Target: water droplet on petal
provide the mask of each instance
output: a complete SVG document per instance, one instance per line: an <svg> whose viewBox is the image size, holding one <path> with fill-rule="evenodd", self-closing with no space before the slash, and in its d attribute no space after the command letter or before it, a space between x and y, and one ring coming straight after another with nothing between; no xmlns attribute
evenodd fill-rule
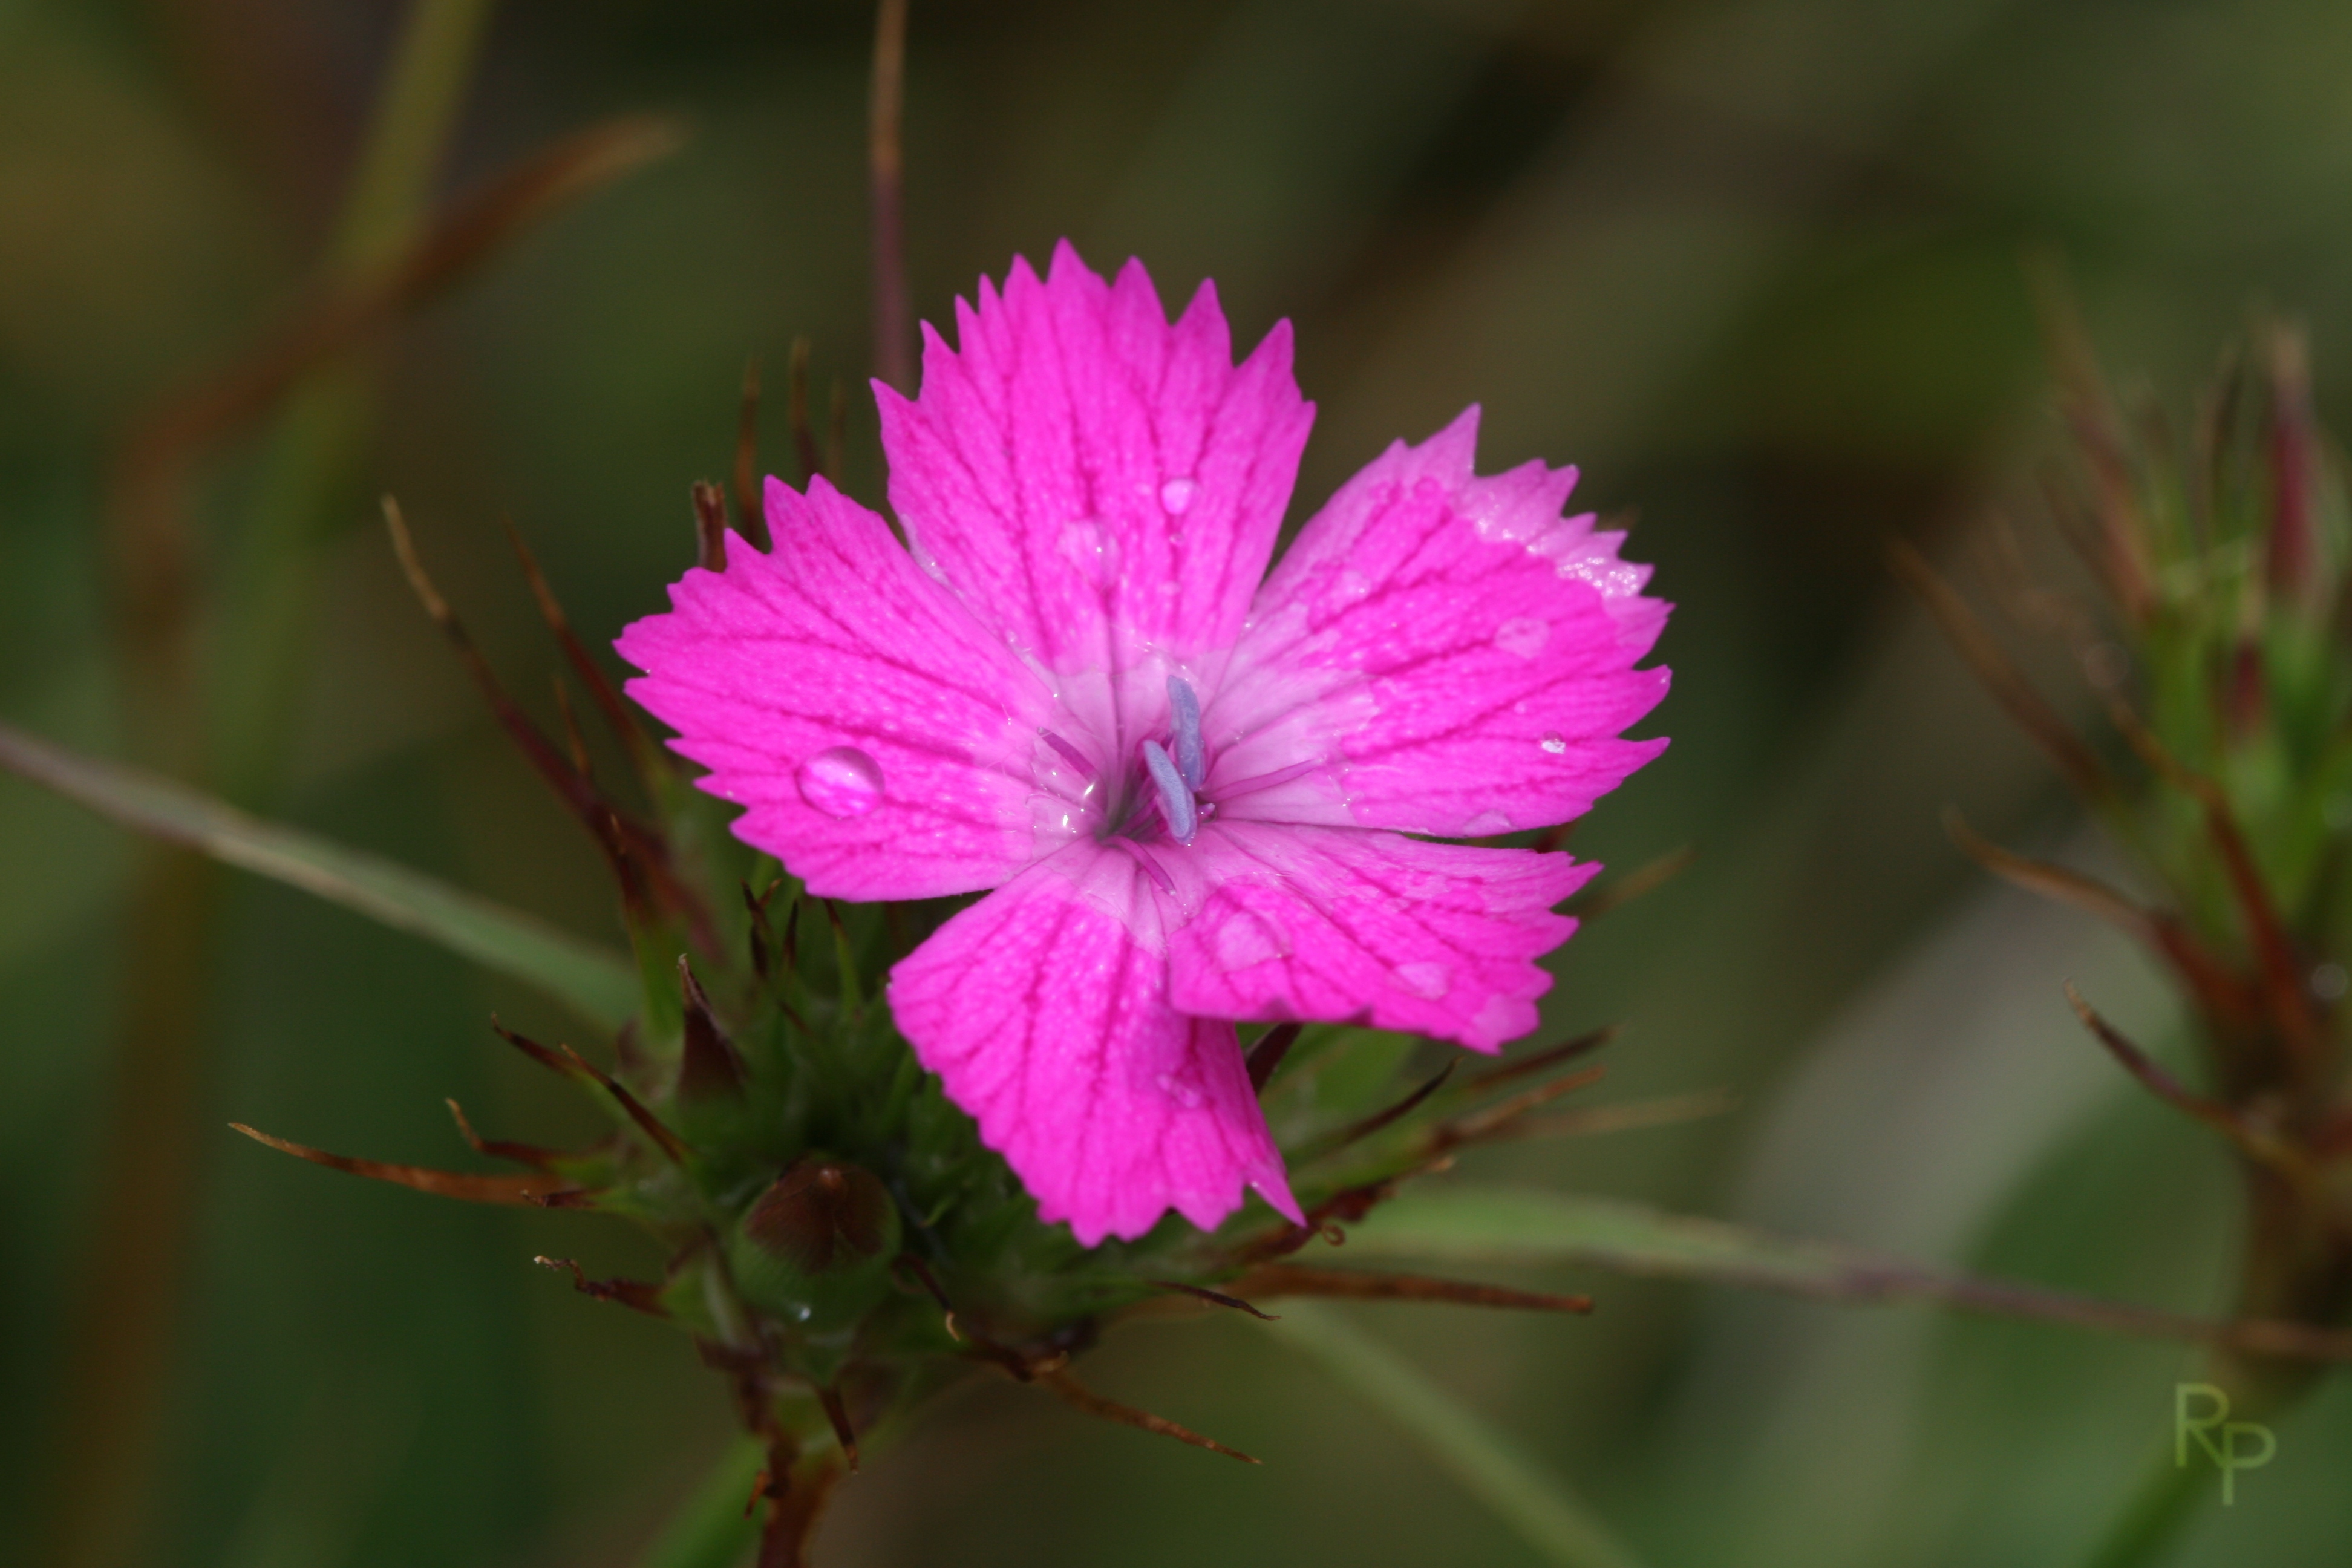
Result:
<svg viewBox="0 0 2352 1568"><path fill-rule="evenodd" d="M1556 754L1563 754L1568 746L1563 737L1556 731L1549 731L1540 737L1539 744L1546 752Z"/></svg>
<svg viewBox="0 0 2352 1568"><path fill-rule="evenodd" d="M1187 511L1194 500L1197 487L1195 481L1189 478L1170 479L1160 489L1160 498L1164 510L1172 514L1181 515Z"/></svg>
<svg viewBox="0 0 2352 1568"><path fill-rule="evenodd" d="M1214 936L1215 961L1225 971L1239 971L1288 954L1290 948L1285 932L1255 912L1242 910L1224 921Z"/></svg>
<svg viewBox="0 0 2352 1568"><path fill-rule="evenodd" d="M1079 518L1064 524L1057 544L1063 557L1076 566L1086 579L1097 587L1108 586L1117 579L1121 566L1118 543L1108 529L1096 520Z"/></svg>
<svg viewBox="0 0 2352 1568"><path fill-rule="evenodd" d="M1497 647L1523 659L1532 659L1548 643L1551 630L1549 622L1535 617L1514 617L1502 623L1496 631L1494 640Z"/></svg>
<svg viewBox="0 0 2352 1568"><path fill-rule="evenodd" d="M1162 1072L1157 1076L1156 1082L1160 1089L1187 1109L1194 1109L1201 1105L1204 1098L1200 1089L1194 1085L1178 1079L1175 1075Z"/></svg>
<svg viewBox="0 0 2352 1568"><path fill-rule="evenodd" d="M1370 593L1371 585L1370 579L1359 571L1349 568L1342 572L1337 585L1339 595L1350 600L1362 598Z"/></svg>
<svg viewBox="0 0 2352 1568"><path fill-rule="evenodd" d="M1415 962L1399 965L1395 972L1398 982L1414 994L1425 999L1435 1000L1444 997L1452 988L1452 972L1446 964L1432 962Z"/></svg>
<svg viewBox="0 0 2352 1568"><path fill-rule="evenodd" d="M1464 824L1463 837L1478 837L1508 831L1511 826L1508 817L1499 810L1487 810L1475 816Z"/></svg>
<svg viewBox="0 0 2352 1568"><path fill-rule="evenodd" d="M796 771L795 783L803 802L825 816L844 820L865 816L879 804L883 792L883 773L872 756L853 746L831 747L808 758Z"/></svg>

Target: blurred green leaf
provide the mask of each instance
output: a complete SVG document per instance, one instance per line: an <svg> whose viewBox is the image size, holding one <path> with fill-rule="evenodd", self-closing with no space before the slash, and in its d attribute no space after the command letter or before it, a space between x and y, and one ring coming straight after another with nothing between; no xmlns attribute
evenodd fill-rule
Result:
<svg viewBox="0 0 2352 1568"><path fill-rule="evenodd" d="M83 756L0 723L0 766L56 791L122 826L294 887L428 940L488 968L536 985L604 1027L614 1028L633 1016L639 998L635 969L622 953L394 862L289 827L261 821L193 789L151 774Z"/></svg>
<svg viewBox="0 0 2352 1568"><path fill-rule="evenodd" d="M765 1468L768 1453L757 1439L747 1436L739 1438L729 1447L706 1479L684 1500L639 1563L638 1568L733 1568L746 1558L761 1530L746 1505Z"/></svg>
<svg viewBox="0 0 2352 1568"><path fill-rule="evenodd" d="M1778 1235L1718 1220L1674 1215L1630 1201L1585 1194L1454 1184L1408 1191L1377 1211L1350 1234L1349 1254L1509 1264L1585 1264L1624 1274L1740 1285L1843 1301L1928 1300L1996 1315L2058 1322L2110 1332L2223 1344L2325 1360L2352 1360L2352 1335L2275 1320L2216 1321L2147 1309L2018 1282L1933 1268L1858 1247Z"/></svg>
<svg viewBox="0 0 2352 1568"><path fill-rule="evenodd" d="M1546 1560L1570 1568L1636 1568L1638 1560L1559 1479L1545 1474L1527 1455L1390 1350L1358 1331L1339 1311L1291 1299L1269 1328L1381 1410L1402 1430L1540 1552Z"/></svg>

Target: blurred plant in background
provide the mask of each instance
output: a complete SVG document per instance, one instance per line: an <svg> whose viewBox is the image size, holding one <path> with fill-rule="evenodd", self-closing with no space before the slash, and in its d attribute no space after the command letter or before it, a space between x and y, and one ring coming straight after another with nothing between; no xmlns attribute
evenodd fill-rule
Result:
<svg viewBox="0 0 2352 1568"><path fill-rule="evenodd" d="M2053 307L2072 454L2048 488L2055 521L2090 565L2102 599L2095 605L2034 584L2010 536L2002 584L2013 619L2067 642L2131 763L2118 768L2043 700L1958 596L1913 552L1896 558L1959 647L2158 895L2147 902L2076 871L2000 851L1954 819L1955 835L1980 861L2023 887L2097 915L2143 944L2170 973L2190 1008L2202 1083L2185 1082L2107 1021L2070 984L2067 994L2085 1026L2147 1089L2221 1136L2235 1158L2246 1196L2235 1310L2329 1328L2352 1316L2352 1093L2341 1020L2352 936L2352 530L2340 454L2316 423L2304 334L2267 323L2233 351L2182 430L2152 398L2128 413L2105 384L2073 313ZM2244 1419L2269 1415L2311 1387L2319 1367L2234 1352L2211 1374ZM2162 1473L2102 1561L2137 1563L2154 1552L2195 1489L2177 1462Z"/></svg>
<svg viewBox="0 0 2352 1568"><path fill-rule="evenodd" d="M2199 1081L2158 977L2091 928L1969 885L1935 825L1944 799L1999 839L2093 868L2031 752L1881 588L1879 538L1894 524L1941 547L2013 462L2042 377L2016 249L2054 242L2075 262L2099 340L2162 384L2181 385L2261 283L2315 321L2319 405L2341 394L2352 142L2340 110L2352 21L2315 0L2231 5L1249 0L1205 5L941 5L915 11L903 158L863 178L876 18L864 5L311 6L265 0L29 1L0 9L0 668L12 721L200 783L296 829L49 748L13 755L143 825L454 945L478 972L272 891L126 862L117 837L12 785L0 819L0 960L12 1091L0 1110L13 1292L0 1307L12 1513L82 1522L76 1560L238 1563L636 1562L663 1519L738 1515L758 1464L676 1340L635 1314L593 1309L524 1259L579 1255L586 1278L658 1279L664 1258L565 1214L433 1205L268 1158L219 1131L231 1116L354 1149L435 1157L444 1094L551 1149L609 1134L479 1048L487 1010L531 1038L574 1037L583 1019L546 997L590 988L608 1030L641 994L581 914L610 901L428 652L372 519L395 490L489 659L520 669L531 619L493 524L509 511L596 636L646 612L677 563L677 478L723 468L743 362L806 338L814 462L872 493L875 437L846 394L893 317L861 254L871 185L902 170L911 203L904 291L928 313L976 274L1068 231L1090 254L1147 254L1166 284L1214 274L1241 331L1296 315L1323 416L1301 489L1325 494L1391 437L1483 399L1497 462L1570 451L1628 499L1676 596L1675 749L1579 837L1579 855L1635 866L1695 838L1707 850L1676 883L1591 925L1564 960L1552 1038L1633 1019L1614 1101L1528 1117L1556 1136L1488 1148L1352 1229L1349 1265L1485 1271L1549 1294L1589 1288L1592 1265L1850 1299L1927 1296L2116 1324L2106 1300L2152 1302L2137 1327L2209 1339L2237 1258L2231 1166L2045 1022L2064 977L2179 1082ZM1649 1562L2071 1563L2105 1535L2204 1352L1958 1315L1853 1313L1616 1277L1578 1324L1397 1309L1372 1330L1309 1302L1107 1341L1086 1376L1269 1458L1255 1470L1115 1436L982 1378L837 1497L818 1552L844 1560L1056 1562L1521 1561L1594 1552L1562 1472ZM2324 1554L2351 1528L2328 1458L2352 1436L2342 1378L2279 1417L2280 1459L2181 1534L2184 1563ZM667 124L600 118L650 103L685 111L688 147L538 231L579 168L619 173L676 142ZM130 522L142 471L168 479L170 530ZM1318 1365L1401 1420L1402 1443L1320 1382ZM774 398L757 416L768 446L802 445ZM630 764L591 734L599 779ZM376 845L433 875L334 847Z"/></svg>

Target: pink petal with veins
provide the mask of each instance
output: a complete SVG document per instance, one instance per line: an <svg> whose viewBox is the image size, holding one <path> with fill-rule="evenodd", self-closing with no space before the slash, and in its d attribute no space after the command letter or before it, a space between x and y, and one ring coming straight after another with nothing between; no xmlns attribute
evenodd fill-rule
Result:
<svg viewBox="0 0 2352 1568"><path fill-rule="evenodd" d="M911 402L877 383L892 502L917 552L991 626L1055 671L1118 669L1139 643L1173 650L1178 657L1231 647L1271 552L1313 415L1292 379L1290 332L1281 322L1238 369L1213 287L1205 283L1172 327L1141 264L1131 261L1107 285L1063 242L1044 281L1017 259L1001 295L983 279L977 310L958 300L956 351L927 326L920 398Z"/></svg>
<svg viewBox="0 0 2352 1568"><path fill-rule="evenodd" d="M672 746L711 770L699 787L747 807L734 831L780 858L817 894L866 900L937 896L995 886L1041 853L1033 816L1034 734L1052 700L1043 682L900 548L879 516L839 495L820 477L804 498L772 478L766 495L774 552L762 555L730 533L725 573L691 570L671 589L672 610L634 622L615 645L623 657L647 673L627 683L628 694L679 732Z"/></svg>
<svg viewBox="0 0 2352 1568"><path fill-rule="evenodd" d="M1348 482L1304 529L1265 583L1206 724L1223 777L1244 778L1311 755L1327 761L1321 777L1235 803L1240 816L1382 827L1436 836L1478 837L1568 821L1664 747L1664 741L1619 738L1665 694L1667 671L1633 668L1655 641L1668 606L1639 593L1648 571L1616 559L1616 534L1594 531L1591 516L1559 516L1576 474L1534 463L1490 479L1473 476L1475 408L1418 448L1397 444Z"/></svg>
<svg viewBox="0 0 2352 1568"><path fill-rule="evenodd" d="M1553 983L1534 960L1568 939L1577 922L1550 911L1599 868L1559 854L1432 844L1385 832L1221 822L1202 830L1195 848L1205 886L1193 914L1169 940L1170 994L1179 1010L1227 1018L1353 1021L1438 1037L1488 1052L1537 1026L1536 1001Z"/></svg>
<svg viewBox="0 0 2352 1568"><path fill-rule="evenodd" d="M1142 1236L1171 1208L1208 1230L1241 1205L1245 1184L1294 1221L1301 1216L1252 1089L1232 1022L1182 1016L1168 1003L1160 899L1124 855L1079 843L1040 863L950 920L893 971L887 996L898 1025L925 1067L940 1075L950 1098L977 1119L983 1142L1002 1153L1038 1202L1042 1220L1068 1222L1082 1244Z"/></svg>

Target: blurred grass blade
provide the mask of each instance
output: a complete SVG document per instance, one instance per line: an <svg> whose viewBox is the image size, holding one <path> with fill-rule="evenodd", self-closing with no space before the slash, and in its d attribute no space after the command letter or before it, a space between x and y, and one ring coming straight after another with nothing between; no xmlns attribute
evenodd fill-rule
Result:
<svg viewBox="0 0 2352 1568"><path fill-rule="evenodd" d="M661 116L635 114L615 117L552 142L439 214L401 253L320 294L232 364L163 402L142 422L114 476L118 509L142 522L137 542L147 543L149 511L175 491L195 456L276 405L301 378L337 359L404 313L460 282L517 239L583 196L675 152L685 141L681 125Z"/></svg>
<svg viewBox="0 0 2352 1568"><path fill-rule="evenodd" d="M1337 1311L1308 1302L1290 1300L1268 1329L1318 1362L1324 1369L1377 1407L1551 1563L1565 1568L1637 1568L1638 1561L1560 1480L1543 1472L1529 1458L1393 1352L1360 1331Z"/></svg>
<svg viewBox="0 0 2352 1568"><path fill-rule="evenodd" d="M605 1028L615 1028L635 1013L638 994L635 969L623 954L396 863L289 827L261 821L185 786L146 773L79 755L0 723L0 766L56 791L126 826L302 889L427 940L493 970L534 984Z"/></svg>
<svg viewBox="0 0 2352 1568"><path fill-rule="evenodd" d="M684 1500L639 1562L636 1568L736 1568L745 1561L761 1531L748 1506L767 1463L767 1450L755 1437L740 1436L731 1443L706 1479Z"/></svg>
<svg viewBox="0 0 2352 1568"><path fill-rule="evenodd" d="M1672 1215L1624 1200L1573 1194L1455 1184L1405 1192L1350 1232L1349 1255L1508 1264L1581 1263L1624 1274L1745 1286L1842 1301L1926 1300L1995 1315L2068 1324L2095 1331L2198 1342L2322 1360L2352 1360L2352 1334L2274 1320L2217 1321L2132 1306L2057 1289L1927 1268L1855 1247L1786 1237L1713 1219Z"/></svg>

